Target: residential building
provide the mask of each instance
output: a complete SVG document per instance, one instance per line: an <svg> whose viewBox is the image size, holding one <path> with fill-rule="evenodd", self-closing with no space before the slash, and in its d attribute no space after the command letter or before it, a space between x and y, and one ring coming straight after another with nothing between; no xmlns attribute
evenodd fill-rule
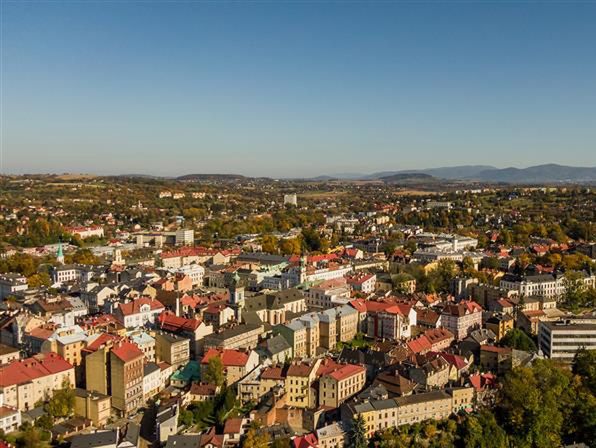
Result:
<svg viewBox="0 0 596 448"><path fill-rule="evenodd" d="M155 333L155 342L156 358L158 362L166 362L171 365L175 369L180 366L186 364L190 358L190 354L189 339L169 333L161 332Z"/></svg>
<svg viewBox="0 0 596 448"><path fill-rule="evenodd" d="M319 377L319 405L334 408L339 407L342 403L362 390L364 387L366 379L366 370L363 366L350 364L338 364L330 360L325 360L321 365L318 372Z"/></svg>
<svg viewBox="0 0 596 448"><path fill-rule="evenodd" d="M72 387L75 387L75 374L74 367L58 354L54 353L36 354L30 358L12 362L6 365L0 366L0 393L3 394L4 405L16 408L22 411L32 409L35 403L52 395L54 390L61 389L66 382Z"/></svg>
<svg viewBox="0 0 596 448"><path fill-rule="evenodd" d="M13 273L9 273L5 274L0 274L0 301L1 301L8 297L19 293L28 289L28 285L27 278L21 274Z"/></svg>
<svg viewBox="0 0 596 448"><path fill-rule="evenodd" d="M286 405L298 408L312 408L316 406L317 398L315 390L312 386L316 379L321 360L317 359L311 363L303 362L291 364L287 370L285 382L285 388L287 396L286 401Z"/></svg>
<svg viewBox="0 0 596 448"><path fill-rule="evenodd" d="M143 401L145 402L154 396L162 390L161 371L160 367L154 362L150 362L145 364L143 368Z"/></svg>
<svg viewBox="0 0 596 448"><path fill-rule="evenodd" d="M220 359L224 368L226 383L229 386L235 383L257 367L259 363L259 357L256 351L247 351L219 349L210 349L205 354L201 361L201 368L207 368L206 367L211 359L216 357Z"/></svg>
<svg viewBox="0 0 596 448"><path fill-rule="evenodd" d="M543 321L539 323L538 332L538 345L540 350L548 357L552 359L567 362L571 362L579 349L584 348L588 350L596 350L596 319L568 319L554 322Z"/></svg>
<svg viewBox="0 0 596 448"><path fill-rule="evenodd" d="M91 420L94 426L100 428L106 425L111 415L111 397L108 395L102 394L98 392L78 388L74 390L75 396L74 411L75 415Z"/></svg>
<svg viewBox="0 0 596 448"><path fill-rule="evenodd" d="M482 326L482 308L476 302L463 300L456 304L447 305L443 310L441 314L441 326L449 330L455 336L456 340L461 340L468 336L471 331Z"/></svg>
<svg viewBox="0 0 596 448"><path fill-rule="evenodd" d="M0 344L0 366L7 364L20 359L20 351L18 348L10 346L4 344Z"/></svg>
<svg viewBox="0 0 596 448"><path fill-rule="evenodd" d="M146 297L142 297L125 303L119 304L114 314L118 320L120 322L127 328L135 328L144 326L149 323L152 324L155 322L157 316L165 310L164 304L155 299Z"/></svg>

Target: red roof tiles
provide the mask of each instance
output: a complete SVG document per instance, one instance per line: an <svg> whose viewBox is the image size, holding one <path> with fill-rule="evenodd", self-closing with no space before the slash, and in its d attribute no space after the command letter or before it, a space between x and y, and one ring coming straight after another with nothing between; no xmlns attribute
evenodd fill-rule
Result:
<svg viewBox="0 0 596 448"><path fill-rule="evenodd" d="M5 387L17 384L23 384L33 380L39 378L67 371L74 368L73 366L58 354L51 352L36 355L30 358L13 362L4 366L0 366L0 387Z"/></svg>

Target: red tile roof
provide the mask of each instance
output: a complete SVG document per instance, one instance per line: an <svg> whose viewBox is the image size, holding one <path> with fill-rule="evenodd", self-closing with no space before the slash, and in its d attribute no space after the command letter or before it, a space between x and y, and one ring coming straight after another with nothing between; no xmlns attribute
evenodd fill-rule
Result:
<svg viewBox="0 0 596 448"><path fill-rule="evenodd" d="M315 434L310 433L303 436L299 436L294 438L292 442L294 448L318 448L318 441Z"/></svg>
<svg viewBox="0 0 596 448"><path fill-rule="evenodd" d="M223 431L224 434L240 434L242 429L242 425L243 419L241 418L228 418L225 423Z"/></svg>
<svg viewBox="0 0 596 448"><path fill-rule="evenodd" d="M95 352L103 345L110 343L110 342L115 343L122 339L120 336L115 335L107 333L101 333L100 335L86 346L85 349L87 351Z"/></svg>
<svg viewBox="0 0 596 448"><path fill-rule="evenodd" d="M158 321L161 329L168 331L174 332L183 331L189 331L193 332L201 325L201 321L197 319L180 317L175 315L172 311L163 311L158 317Z"/></svg>
<svg viewBox="0 0 596 448"><path fill-rule="evenodd" d="M17 384L23 384L38 378L67 371L74 368L73 366L58 354L52 352L48 353L38 354L30 358L18 361L14 361L9 364L0 367L0 387L5 387Z"/></svg>
<svg viewBox="0 0 596 448"><path fill-rule="evenodd" d="M313 365L305 363L294 364L290 365L287 371L287 376L292 376L305 377L309 376L313 369Z"/></svg>
<svg viewBox="0 0 596 448"><path fill-rule="evenodd" d="M112 353L120 359L125 362L129 362L137 359L140 357L144 357L144 353L141 351L137 345L130 342L125 341L119 343L112 348Z"/></svg>
<svg viewBox="0 0 596 448"><path fill-rule="evenodd" d="M123 316L128 316L140 313L141 306L148 305L152 311L161 309L165 308L163 304L157 300L147 297L142 297L124 304L120 304L118 308Z"/></svg>
<svg viewBox="0 0 596 448"><path fill-rule="evenodd" d="M417 354L425 352L431 350L432 346L431 342L430 342L426 336L423 335L406 343L408 347L413 353Z"/></svg>
<svg viewBox="0 0 596 448"><path fill-rule="evenodd" d="M261 375L261 379L282 380L286 379L282 367L276 367L278 366L275 367L268 367L264 369Z"/></svg>
<svg viewBox="0 0 596 448"><path fill-rule="evenodd" d="M249 359L249 355L245 352L237 350L225 349L220 350L216 349L209 349L200 362L203 364L207 364L211 359L215 357L219 357L222 361L224 367L228 367L232 366L243 367L247 364Z"/></svg>

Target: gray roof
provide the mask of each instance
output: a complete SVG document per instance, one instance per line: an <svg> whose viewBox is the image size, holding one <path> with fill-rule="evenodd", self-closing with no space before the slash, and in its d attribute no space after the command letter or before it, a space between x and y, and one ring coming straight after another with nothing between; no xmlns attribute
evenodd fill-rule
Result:
<svg viewBox="0 0 596 448"><path fill-rule="evenodd" d="M283 352L291 348L291 347L282 335L277 335L272 338L267 340L266 343L267 349L270 354L273 355Z"/></svg>
<svg viewBox="0 0 596 448"><path fill-rule="evenodd" d="M193 434L191 435L177 435L169 436L166 443L165 448L199 448L200 436L199 434Z"/></svg>
<svg viewBox="0 0 596 448"><path fill-rule="evenodd" d="M117 441L117 431L105 431L89 434L73 435L71 442L71 448L91 448L116 447Z"/></svg>

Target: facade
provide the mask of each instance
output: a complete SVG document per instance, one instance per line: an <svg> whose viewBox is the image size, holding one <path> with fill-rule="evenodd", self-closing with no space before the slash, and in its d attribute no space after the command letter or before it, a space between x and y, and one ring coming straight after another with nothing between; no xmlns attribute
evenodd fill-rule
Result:
<svg viewBox="0 0 596 448"><path fill-rule="evenodd" d="M0 405L0 430L3 434L7 434L18 430L18 429L21 424L21 412L11 407Z"/></svg>
<svg viewBox="0 0 596 448"><path fill-rule="evenodd" d="M162 388L161 373L161 369L155 362L150 362L145 364L143 370L143 401L146 402L150 398L156 395Z"/></svg>
<svg viewBox="0 0 596 448"><path fill-rule="evenodd" d="M92 421L94 426L100 428L107 424L111 414L111 397L97 392L78 388L75 391L75 415L83 417Z"/></svg>
<svg viewBox="0 0 596 448"><path fill-rule="evenodd" d="M7 365L0 366L0 391L3 395L4 405L24 411L32 409L35 403L52 395L54 390L62 388L64 383L68 383L71 387L75 388L75 372L73 366L56 353L37 354L30 358L18 361L14 361Z"/></svg>
<svg viewBox="0 0 596 448"><path fill-rule="evenodd" d="M250 372L256 368L259 363L259 355L254 351L225 350L209 349L206 353L201 361L201 368L205 368L211 359L216 357L221 359L223 365L227 386L231 385L235 383L245 376Z"/></svg>
<svg viewBox="0 0 596 448"><path fill-rule="evenodd" d="M553 322L540 322L538 329L538 345L540 350L549 358L566 362L571 362L577 351L582 347L588 350L596 350L596 319L569 319L569 320Z"/></svg>
<svg viewBox="0 0 596 448"><path fill-rule="evenodd" d="M322 365L320 369L321 375L319 381L319 405L335 408L339 407L342 403L362 390L364 387L366 379L366 369L361 366L351 364L339 365L328 366Z"/></svg>
<svg viewBox="0 0 596 448"><path fill-rule="evenodd" d="M455 305L449 305L444 308L441 314L441 326L450 331L454 336L456 340L461 340L468 336L471 331L482 326L482 308L476 303L472 301L462 301Z"/></svg>
<svg viewBox="0 0 596 448"><path fill-rule="evenodd" d="M194 245L194 230L190 229L180 229L176 231L175 237L176 245L189 246Z"/></svg>
<svg viewBox="0 0 596 448"><path fill-rule="evenodd" d="M299 408L310 408L315 407L317 398L313 387L321 361L320 359L309 364L303 362L290 365L287 371L287 375L285 381L285 388L287 396L286 403L289 406Z"/></svg>
<svg viewBox="0 0 596 448"><path fill-rule="evenodd" d="M155 299L146 297L142 297L126 303L120 304L114 313L119 322L120 322L127 328L135 328L143 326L149 323L153 324L159 314L165 310L164 304Z"/></svg>
<svg viewBox="0 0 596 448"><path fill-rule="evenodd" d="M0 344L0 366L7 364L20 359L20 351L18 348L2 344Z"/></svg>
<svg viewBox="0 0 596 448"><path fill-rule="evenodd" d="M28 285L27 278L20 274L10 273L0 275L0 301L5 299L7 297L28 289Z"/></svg>
<svg viewBox="0 0 596 448"><path fill-rule="evenodd" d="M190 343L189 339L167 333L161 332L155 334L155 342L156 358L158 362L166 362L176 368L187 363L190 358Z"/></svg>
<svg viewBox="0 0 596 448"><path fill-rule="evenodd" d="M527 276L518 276L510 274L506 274L500 281L500 287L507 290L517 292L518 295L526 297L533 297L537 296L549 298L560 298L565 292L566 288L564 275L560 274L543 274ZM593 274L584 274L581 280L586 287L594 287L596 284L596 276Z"/></svg>

